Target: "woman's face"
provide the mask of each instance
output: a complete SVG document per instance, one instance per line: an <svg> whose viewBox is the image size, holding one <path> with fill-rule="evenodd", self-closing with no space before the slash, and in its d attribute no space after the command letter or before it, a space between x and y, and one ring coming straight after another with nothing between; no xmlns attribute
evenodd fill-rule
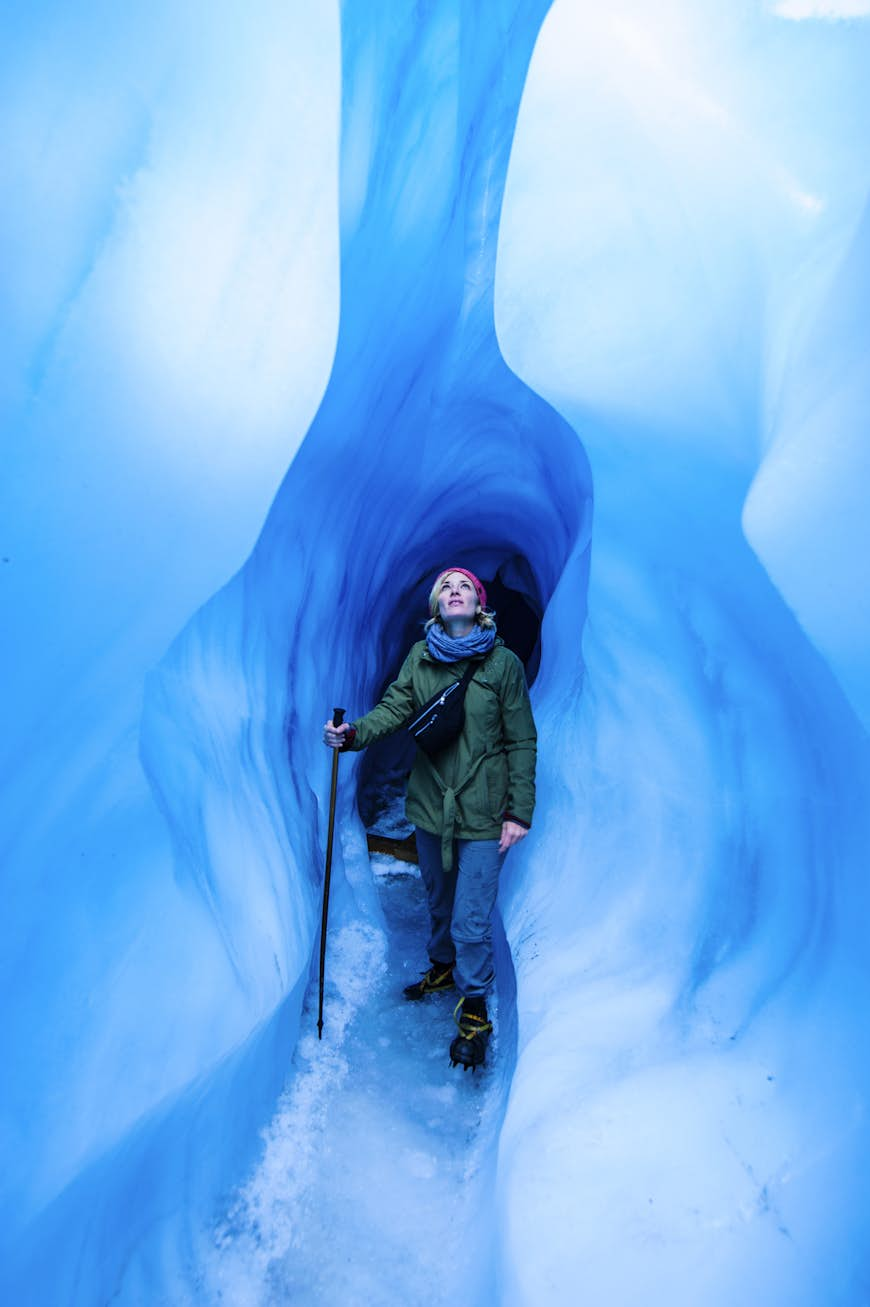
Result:
<svg viewBox="0 0 870 1307"><path fill-rule="evenodd" d="M453 623L465 625L473 625L478 606L478 598L476 590L469 578L458 572L450 572L440 580L438 592L438 605L441 618L444 623Z"/></svg>

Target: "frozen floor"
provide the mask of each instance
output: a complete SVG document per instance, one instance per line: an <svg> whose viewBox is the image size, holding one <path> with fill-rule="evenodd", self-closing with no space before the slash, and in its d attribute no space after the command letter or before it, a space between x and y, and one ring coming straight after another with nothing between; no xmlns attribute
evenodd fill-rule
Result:
<svg viewBox="0 0 870 1307"><path fill-rule="evenodd" d="M401 988L417 977L424 962L427 919L423 889L417 870L378 854L372 861L387 924L387 937L367 923L329 933L323 1041L316 1038L317 984L310 986L287 1089L266 1135L263 1159L217 1235L206 1300L238 1307L271 1307L278 1304L394 1307L489 1304L493 1261L491 1196L496 1144L510 1074L499 1062L498 1019L484 1070L469 1074L449 1066L448 1047L455 1031L452 992L412 1004L401 998Z"/></svg>

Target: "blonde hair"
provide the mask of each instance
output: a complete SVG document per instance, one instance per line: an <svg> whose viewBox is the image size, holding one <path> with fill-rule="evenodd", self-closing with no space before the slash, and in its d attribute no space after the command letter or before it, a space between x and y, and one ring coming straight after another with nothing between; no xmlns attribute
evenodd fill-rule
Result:
<svg viewBox="0 0 870 1307"><path fill-rule="evenodd" d="M430 616L424 627L424 631L428 631L432 627L437 624L443 629L444 625L440 613L438 600L440 591L439 583L444 575L442 572L437 578L429 594L428 605ZM495 628L495 611L482 608L478 595L477 606L474 619L476 625L484 629Z"/></svg>

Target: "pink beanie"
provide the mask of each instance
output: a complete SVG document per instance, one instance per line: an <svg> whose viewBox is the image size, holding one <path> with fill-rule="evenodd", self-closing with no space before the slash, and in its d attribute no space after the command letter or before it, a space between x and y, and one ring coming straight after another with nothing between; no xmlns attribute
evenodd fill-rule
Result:
<svg viewBox="0 0 870 1307"><path fill-rule="evenodd" d="M436 588L443 577L455 572L464 575L472 582L478 595L479 601L482 608L486 609L486 592L484 586L474 573L462 567L449 567L441 572L435 580Z"/></svg>

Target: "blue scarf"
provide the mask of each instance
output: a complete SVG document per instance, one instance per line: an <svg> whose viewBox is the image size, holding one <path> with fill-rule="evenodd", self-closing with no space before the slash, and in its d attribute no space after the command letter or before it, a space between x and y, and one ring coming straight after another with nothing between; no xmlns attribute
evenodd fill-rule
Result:
<svg viewBox="0 0 870 1307"><path fill-rule="evenodd" d="M476 625L469 634L453 638L436 622L426 633L426 640L429 651L433 658L446 663L453 663L469 657L487 654L493 647L496 637L496 627L484 628Z"/></svg>

